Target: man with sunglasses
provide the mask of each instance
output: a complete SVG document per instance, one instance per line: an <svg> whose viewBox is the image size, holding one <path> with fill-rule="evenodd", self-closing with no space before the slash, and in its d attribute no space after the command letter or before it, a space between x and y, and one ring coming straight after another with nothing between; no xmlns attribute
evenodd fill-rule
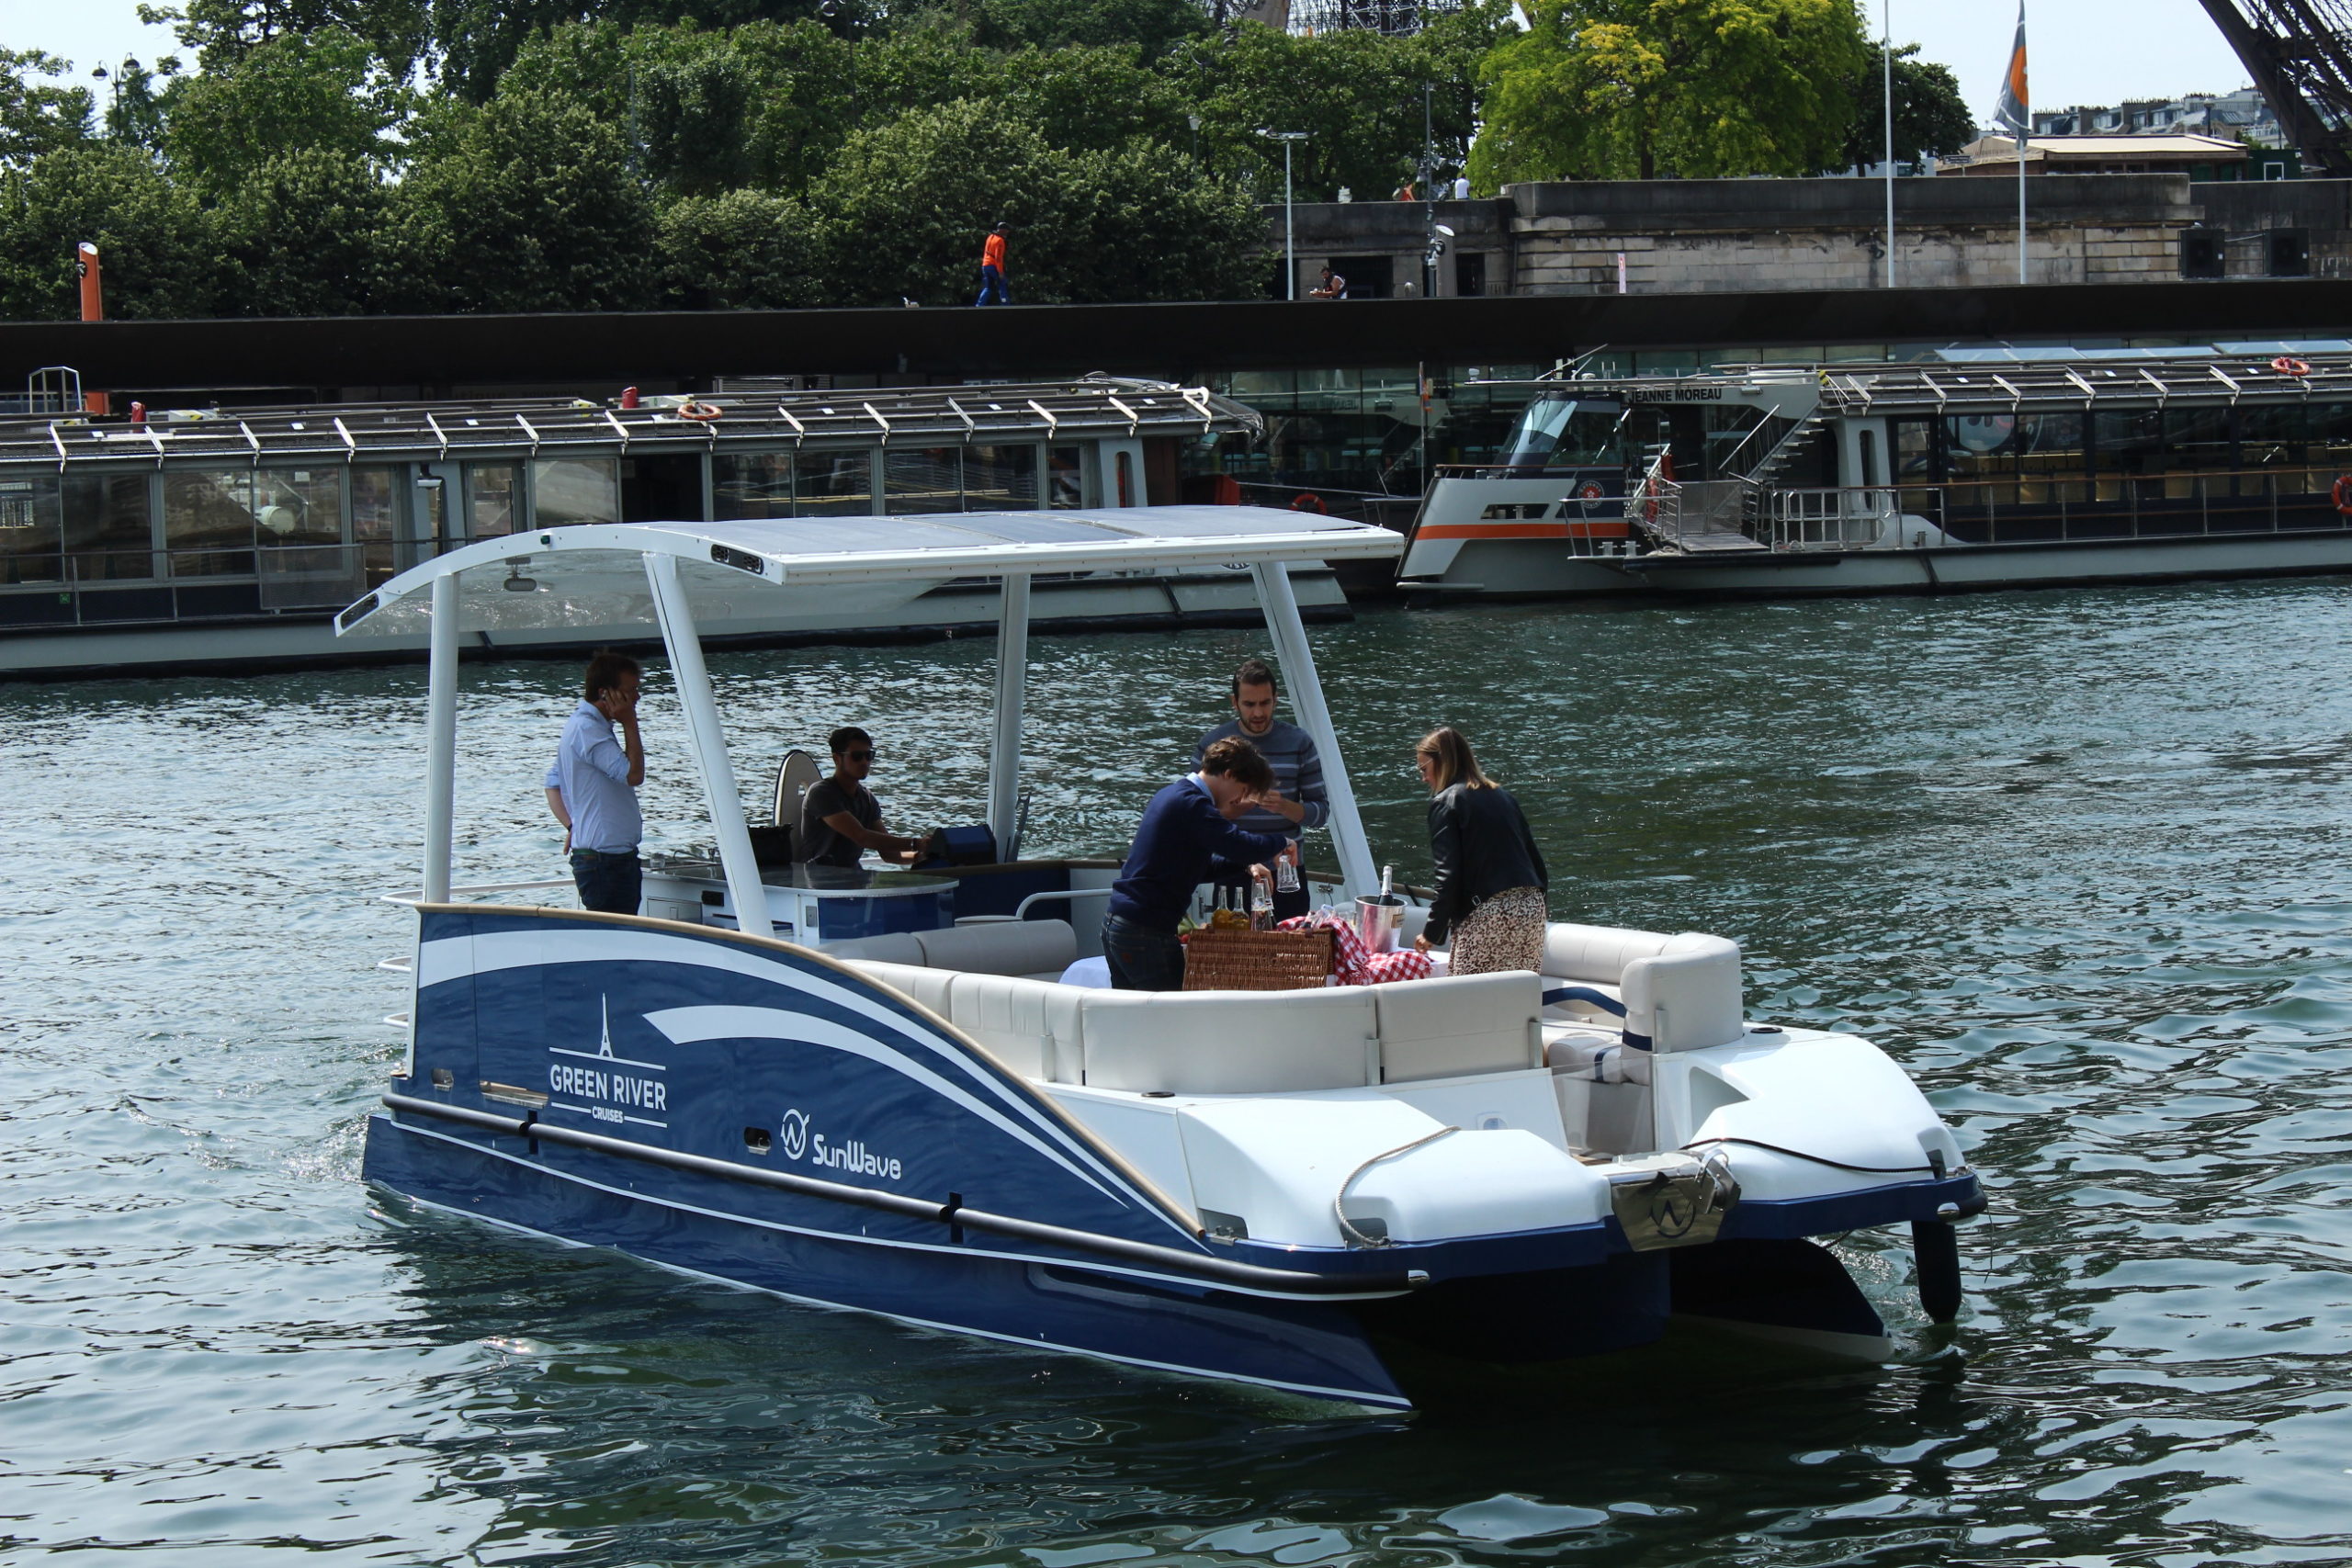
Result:
<svg viewBox="0 0 2352 1568"><path fill-rule="evenodd" d="M910 863L922 851L924 840L893 836L882 830L882 808L865 783L878 754L869 735L860 728L846 727L833 730L828 739L835 771L810 788L805 796L799 828L800 858L804 863L855 867L864 850L873 849L888 859Z"/></svg>

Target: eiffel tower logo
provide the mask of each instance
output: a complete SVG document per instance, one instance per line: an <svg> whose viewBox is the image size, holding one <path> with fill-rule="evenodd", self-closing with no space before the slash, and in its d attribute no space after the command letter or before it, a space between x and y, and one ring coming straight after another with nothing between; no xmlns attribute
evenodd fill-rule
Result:
<svg viewBox="0 0 2352 1568"><path fill-rule="evenodd" d="M611 1060L614 1056L609 1030L609 998L600 995L600 1005L603 1018L600 1040L599 1057Z"/></svg>

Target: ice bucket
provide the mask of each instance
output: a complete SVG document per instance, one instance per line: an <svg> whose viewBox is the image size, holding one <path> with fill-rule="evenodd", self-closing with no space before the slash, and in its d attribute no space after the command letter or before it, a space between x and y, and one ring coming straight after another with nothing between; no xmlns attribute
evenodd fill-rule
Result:
<svg viewBox="0 0 2352 1568"><path fill-rule="evenodd" d="M1368 953L1374 954L1396 951L1401 932L1404 900L1396 896L1363 896L1356 899L1358 932Z"/></svg>

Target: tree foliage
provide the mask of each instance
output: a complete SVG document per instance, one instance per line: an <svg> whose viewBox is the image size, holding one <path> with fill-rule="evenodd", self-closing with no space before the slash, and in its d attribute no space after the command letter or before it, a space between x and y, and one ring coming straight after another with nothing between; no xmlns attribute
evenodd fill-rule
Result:
<svg viewBox="0 0 2352 1568"><path fill-rule="evenodd" d="M72 69L67 62L38 51L20 51L0 49L0 165L19 166L45 153L81 143L90 136L94 99L87 88L40 81L35 78L62 75Z"/></svg>
<svg viewBox="0 0 2352 1568"><path fill-rule="evenodd" d="M1928 155L1955 153L1977 136L1976 122L1951 72L1942 64L1917 60L1918 44L1896 47L1893 56L1894 157L1900 164L1917 164ZM1877 164L1886 157L1885 85L1886 58L1883 48L1873 45L1860 77L1849 90L1856 113L1838 167L1853 167Z"/></svg>
<svg viewBox="0 0 2352 1568"><path fill-rule="evenodd" d="M183 80L168 96L161 139L166 158L175 167L220 190L232 189L267 161L291 150L311 150L370 164L390 155L385 133L403 121L409 107L407 89L388 76L368 41L341 28L330 28L314 34L284 33L247 50L227 69Z"/></svg>
<svg viewBox="0 0 2352 1568"><path fill-rule="evenodd" d="M1552 178L1716 177L1805 175L1839 163L1854 117L1852 85L1870 60L1865 31L1852 0L1528 0L1529 31L1497 47L1485 62L1488 122L1470 165L1474 186L1491 191L1508 181Z"/></svg>

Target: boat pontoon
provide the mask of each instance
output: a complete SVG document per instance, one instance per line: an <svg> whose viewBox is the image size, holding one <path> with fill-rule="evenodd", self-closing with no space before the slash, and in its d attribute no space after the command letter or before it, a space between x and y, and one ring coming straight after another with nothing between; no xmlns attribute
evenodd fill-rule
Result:
<svg viewBox="0 0 2352 1568"><path fill-rule="evenodd" d="M1737 945L1718 936L1552 925L1544 970L1272 992L1126 993L1091 983L1110 863L1019 857L1015 835L1030 579L1040 573L1233 563L1253 581L1297 716L1324 755L1340 873L1321 879L1324 897L1372 891L1378 880L1290 581L1304 564L1393 556L1395 534L1339 520L1245 507L569 528L469 547L390 580L340 617L345 637L424 632L432 644L424 868L413 957L410 1052L367 1131L366 1178L420 1202L795 1297L978 1336L1379 1407L1409 1404L1411 1346L1495 1362L1555 1360L1651 1341L1678 1313L1874 1355L1888 1349L1883 1322L1819 1235L1908 1224L1929 1315L1949 1320L1960 1303L1953 1224L1984 1203L1959 1145L1901 1069L1865 1039L1747 1020ZM695 631L710 619L815 602L887 612L941 581L982 575L1001 584L988 824L1002 858L932 874L762 863ZM458 648L480 626L552 622L658 621L708 807L716 852L651 859L641 918L500 902L566 884L452 885Z"/></svg>

